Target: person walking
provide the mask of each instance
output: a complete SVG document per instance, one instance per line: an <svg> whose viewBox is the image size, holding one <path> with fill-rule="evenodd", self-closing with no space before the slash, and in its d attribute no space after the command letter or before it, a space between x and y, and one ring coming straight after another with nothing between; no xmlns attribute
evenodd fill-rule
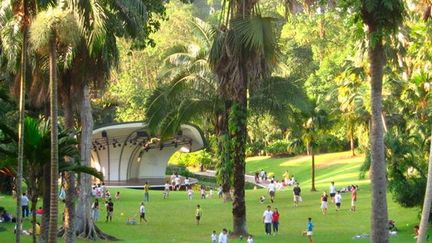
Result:
<svg viewBox="0 0 432 243"><path fill-rule="evenodd" d="M24 218L29 216L29 200L26 194L27 193L23 193L21 199L22 216Z"/></svg>
<svg viewBox="0 0 432 243"><path fill-rule="evenodd" d="M109 198L106 204L107 215L106 218L106 222L108 222L108 219L111 223L113 214L114 206L114 205L111 199L112 198Z"/></svg>
<svg viewBox="0 0 432 243"><path fill-rule="evenodd" d="M336 196L335 194L335 199L336 211L339 211L341 206L342 197L340 191L337 191Z"/></svg>
<svg viewBox="0 0 432 243"><path fill-rule="evenodd" d="M275 197L276 185L272 179L269 185L268 184L268 189L270 197L271 204L272 202L273 204Z"/></svg>
<svg viewBox="0 0 432 243"><path fill-rule="evenodd" d="M279 218L280 215L277 208L275 208L272 215L272 219L273 231L274 235L277 235L278 234Z"/></svg>
<svg viewBox="0 0 432 243"><path fill-rule="evenodd" d="M98 220L99 216L99 202L97 198L96 198L92 205L92 218L95 223Z"/></svg>
<svg viewBox="0 0 432 243"><path fill-rule="evenodd" d="M322 196L321 197L321 210L324 216L325 215L327 214L328 202L328 197L326 193L327 192L323 192Z"/></svg>
<svg viewBox="0 0 432 243"><path fill-rule="evenodd" d="M217 234L215 230L214 229L211 235L211 242L214 243L219 243L217 242L218 238Z"/></svg>
<svg viewBox="0 0 432 243"><path fill-rule="evenodd" d="M199 225L201 217L202 217L202 210L199 204L198 203L195 214L196 220L196 224Z"/></svg>
<svg viewBox="0 0 432 243"><path fill-rule="evenodd" d="M150 187L148 182L146 181L144 185L144 201L149 202L149 191Z"/></svg>
<svg viewBox="0 0 432 243"><path fill-rule="evenodd" d="M166 199L169 197L170 188L170 184L167 182L169 181L167 181L164 186L164 189L163 198Z"/></svg>
<svg viewBox="0 0 432 243"><path fill-rule="evenodd" d="M301 195L301 187L300 189L299 184L295 184L294 188L293 189L294 201L295 207L297 207L299 202L303 201L302 200Z"/></svg>
<svg viewBox="0 0 432 243"><path fill-rule="evenodd" d="M145 217L145 209L144 202L142 202L139 209L140 217L140 223L141 223L143 219L146 223L147 221Z"/></svg>
<svg viewBox="0 0 432 243"><path fill-rule="evenodd" d="M313 228L314 226L312 222L312 218L309 217L308 220L306 232L306 235L309 241L309 243L313 243L312 237L313 233Z"/></svg>
<svg viewBox="0 0 432 243"><path fill-rule="evenodd" d="M220 234L219 235L218 239L218 243L228 243L228 234L227 236L228 232L227 229L224 228Z"/></svg>
<svg viewBox="0 0 432 243"><path fill-rule="evenodd" d="M356 210L357 193L357 187L353 185L352 184L351 191L351 211L355 212Z"/></svg>
<svg viewBox="0 0 432 243"><path fill-rule="evenodd" d="M335 185L334 186L334 181L332 181L330 187L329 186L329 191L332 202L333 203L335 203L335 199L336 191L337 191Z"/></svg>
<svg viewBox="0 0 432 243"><path fill-rule="evenodd" d="M266 210L264 211L263 216L263 222L265 227L265 231L266 235L271 235L271 230L272 220L273 212L271 211L271 207L272 206L268 205Z"/></svg>

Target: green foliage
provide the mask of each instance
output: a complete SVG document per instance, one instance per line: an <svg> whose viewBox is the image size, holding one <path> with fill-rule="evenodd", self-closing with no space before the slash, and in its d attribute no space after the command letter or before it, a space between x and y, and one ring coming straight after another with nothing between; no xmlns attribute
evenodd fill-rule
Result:
<svg viewBox="0 0 432 243"><path fill-rule="evenodd" d="M288 155L289 153L289 147L290 143L288 141L284 140L276 140L274 141L265 147L265 152L269 155L273 156L278 155Z"/></svg>
<svg viewBox="0 0 432 243"><path fill-rule="evenodd" d="M50 7L45 11L38 14L32 24L30 30L30 40L32 44L33 49L37 51L42 54L47 54L49 50L48 49L48 44L51 37L55 33L58 43L62 46L73 46L77 44L80 38L78 28L77 22L73 13L69 11L63 10L57 7L57 8Z"/></svg>
<svg viewBox="0 0 432 243"><path fill-rule="evenodd" d="M177 152L170 158L169 163L174 165L188 167L192 167L196 168L201 166L202 164L205 168L212 169L215 167L216 163L213 159L211 154L205 150L201 150L196 152L188 153Z"/></svg>

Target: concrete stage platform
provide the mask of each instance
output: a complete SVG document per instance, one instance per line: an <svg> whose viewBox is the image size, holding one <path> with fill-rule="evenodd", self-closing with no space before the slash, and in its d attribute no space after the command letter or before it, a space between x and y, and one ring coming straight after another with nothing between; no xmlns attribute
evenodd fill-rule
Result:
<svg viewBox="0 0 432 243"><path fill-rule="evenodd" d="M164 188L164 186L167 181L170 183L170 176L168 176L164 178L150 178L136 179L132 179L125 181L104 181L105 185L109 188L130 188L143 189L145 182L147 182L150 184L150 188L158 189L160 188ZM194 178L188 178L190 179L190 183L191 185L195 184L199 181L198 180ZM185 177L181 177L181 185L183 186Z"/></svg>

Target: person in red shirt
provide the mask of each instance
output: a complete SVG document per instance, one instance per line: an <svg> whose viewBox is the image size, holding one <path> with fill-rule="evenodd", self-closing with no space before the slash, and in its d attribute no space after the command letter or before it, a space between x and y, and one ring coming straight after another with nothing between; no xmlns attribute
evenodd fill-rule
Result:
<svg viewBox="0 0 432 243"><path fill-rule="evenodd" d="M280 214L279 213L277 208L275 208L273 212L272 217L273 231L275 235L278 233L279 219Z"/></svg>
<svg viewBox="0 0 432 243"><path fill-rule="evenodd" d="M352 195L351 210L352 211L356 211L356 207L357 195L357 187L353 185L351 191Z"/></svg>

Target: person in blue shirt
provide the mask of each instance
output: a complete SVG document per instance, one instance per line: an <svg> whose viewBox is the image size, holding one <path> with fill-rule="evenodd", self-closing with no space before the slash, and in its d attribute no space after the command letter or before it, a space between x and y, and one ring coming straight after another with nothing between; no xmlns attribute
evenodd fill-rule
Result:
<svg viewBox="0 0 432 243"><path fill-rule="evenodd" d="M309 217L308 220L307 226L307 230L306 234L309 241L309 243L313 243L312 237L313 231L313 227L312 218Z"/></svg>

